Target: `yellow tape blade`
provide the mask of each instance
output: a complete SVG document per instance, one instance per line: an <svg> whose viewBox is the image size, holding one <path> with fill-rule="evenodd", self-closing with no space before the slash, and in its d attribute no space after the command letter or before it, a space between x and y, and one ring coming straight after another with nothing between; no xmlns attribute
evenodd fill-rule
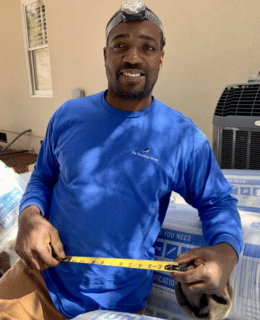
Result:
<svg viewBox="0 0 260 320"><path fill-rule="evenodd" d="M100 265L111 266L130 268L141 269L151 270L158 271L168 271L175 272L179 271L179 264L175 262L168 261L146 260L124 259L116 258L111 258L91 257L69 256L67 256L63 261L67 262L80 263Z"/></svg>

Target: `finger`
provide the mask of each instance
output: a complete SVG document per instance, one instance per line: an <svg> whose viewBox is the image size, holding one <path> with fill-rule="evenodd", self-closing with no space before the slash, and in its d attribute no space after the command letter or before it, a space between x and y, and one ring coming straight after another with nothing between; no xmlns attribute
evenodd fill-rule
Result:
<svg viewBox="0 0 260 320"><path fill-rule="evenodd" d="M20 255L20 256L26 265L28 269L32 269L35 270L40 271L40 265L36 259L32 256L25 254L21 255L23 256Z"/></svg>
<svg viewBox="0 0 260 320"><path fill-rule="evenodd" d="M15 247L15 251L22 260L28 269L39 270L40 270L40 266L36 259L34 258L33 253L33 252L30 245L26 244L25 246L21 245L20 241L18 241L18 236L16 242Z"/></svg>
<svg viewBox="0 0 260 320"><path fill-rule="evenodd" d="M206 275L205 269L203 265L201 265L195 268L189 269L186 271L182 271L174 273L172 273L172 275L176 281L178 281L186 284L199 282L204 281L204 282L208 280L208 278Z"/></svg>
<svg viewBox="0 0 260 320"><path fill-rule="evenodd" d="M201 282L197 282L193 283L182 283L182 286L183 290L187 292L188 293L196 293L201 292L205 293L206 287L205 283Z"/></svg>
<svg viewBox="0 0 260 320"><path fill-rule="evenodd" d="M31 270L42 271L48 268L48 266L42 262L43 261L39 258L33 260L31 259L23 258L25 259L22 259L25 264L27 268Z"/></svg>
<svg viewBox="0 0 260 320"><path fill-rule="evenodd" d="M209 294L215 294L218 290L219 292L219 287L218 282L211 278L207 271L206 267L202 265L194 269L191 269L185 272L176 273L173 275L176 281L177 281L181 282L183 287L187 290L187 292L193 293L198 292L203 292Z"/></svg>
<svg viewBox="0 0 260 320"><path fill-rule="evenodd" d="M42 271L47 269L51 266L47 265L44 261L43 262L39 256L38 259L37 259L39 263L40 267L41 272Z"/></svg>
<svg viewBox="0 0 260 320"><path fill-rule="evenodd" d="M63 245L59 237L58 232L55 234L51 234L51 245L53 252L53 256L59 260L66 258L66 255L64 251Z"/></svg>
<svg viewBox="0 0 260 320"><path fill-rule="evenodd" d="M206 282L197 282L195 283L185 283L187 284L182 283L182 285L183 289L187 291L189 293L197 293L201 292L207 294L216 294L217 291L215 287Z"/></svg>
<svg viewBox="0 0 260 320"><path fill-rule="evenodd" d="M50 252L47 248L47 245L42 251L38 252L38 259L41 261L41 265L48 268L51 267L55 267L59 264L59 260L53 257L52 253L52 249Z"/></svg>
<svg viewBox="0 0 260 320"><path fill-rule="evenodd" d="M48 267L56 266L59 262L55 259L52 256L52 250L50 253L47 247L43 248L40 250L33 250L33 248L30 252L23 250L17 250L17 254L22 258L29 270L30 269L31 269L39 271L47 268Z"/></svg>

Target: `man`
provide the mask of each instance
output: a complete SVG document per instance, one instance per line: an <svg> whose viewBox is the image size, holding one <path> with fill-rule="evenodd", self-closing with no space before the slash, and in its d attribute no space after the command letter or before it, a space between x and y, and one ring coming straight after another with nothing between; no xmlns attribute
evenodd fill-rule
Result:
<svg viewBox="0 0 260 320"><path fill-rule="evenodd" d="M153 273L147 270L141 270L63 262L66 255L142 259L154 259L154 244L165 216L171 192L177 191L192 205L198 209L203 225L204 235L210 246L190 251L176 258L180 264L194 264L194 269L174 275L190 292L218 293L223 290L237 261L242 245L240 220L236 207L236 201L230 195L231 189L218 167L206 138L191 121L154 98L152 91L163 63L165 36L161 22L141 1L128 1L112 18L107 26L107 44L104 50L105 67L108 80L108 90L89 97L68 101L55 112L48 125L46 136L41 148L35 168L22 201L16 250L23 260L9 271L0 283L0 297L2 305L12 299L19 302L30 301L30 313L37 319L36 313L40 311L45 319L56 319L73 318L80 314L99 309L142 313L152 287ZM30 288L22 288L21 283L27 284Z"/></svg>

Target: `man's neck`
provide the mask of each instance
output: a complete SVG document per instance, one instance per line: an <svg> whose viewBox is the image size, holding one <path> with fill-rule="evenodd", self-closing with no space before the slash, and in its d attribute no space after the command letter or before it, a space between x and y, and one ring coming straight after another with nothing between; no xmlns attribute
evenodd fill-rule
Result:
<svg viewBox="0 0 260 320"><path fill-rule="evenodd" d="M105 98L107 102L108 103L113 107L120 110L125 111L131 112L138 111L142 110L148 107L149 107L152 102L152 95L147 96L140 99L130 99L122 98L108 91L107 90Z"/></svg>

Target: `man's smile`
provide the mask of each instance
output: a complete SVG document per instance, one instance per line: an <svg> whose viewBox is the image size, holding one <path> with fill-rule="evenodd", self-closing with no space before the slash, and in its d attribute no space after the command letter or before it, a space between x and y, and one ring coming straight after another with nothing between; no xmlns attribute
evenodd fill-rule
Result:
<svg viewBox="0 0 260 320"><path fill-rule="evenodd" d="M123 73L123 75L128 77L135 78L139 77L142 75L139 73L134 74L128 73Z"/></svg>
<svg viewBox="0 0 260 320"><path fill-rule="evenodd" d="M119 72L119 76L122 76L133 79L138 79L144 76L145 74L139 70L122 70Z"/></svg>

